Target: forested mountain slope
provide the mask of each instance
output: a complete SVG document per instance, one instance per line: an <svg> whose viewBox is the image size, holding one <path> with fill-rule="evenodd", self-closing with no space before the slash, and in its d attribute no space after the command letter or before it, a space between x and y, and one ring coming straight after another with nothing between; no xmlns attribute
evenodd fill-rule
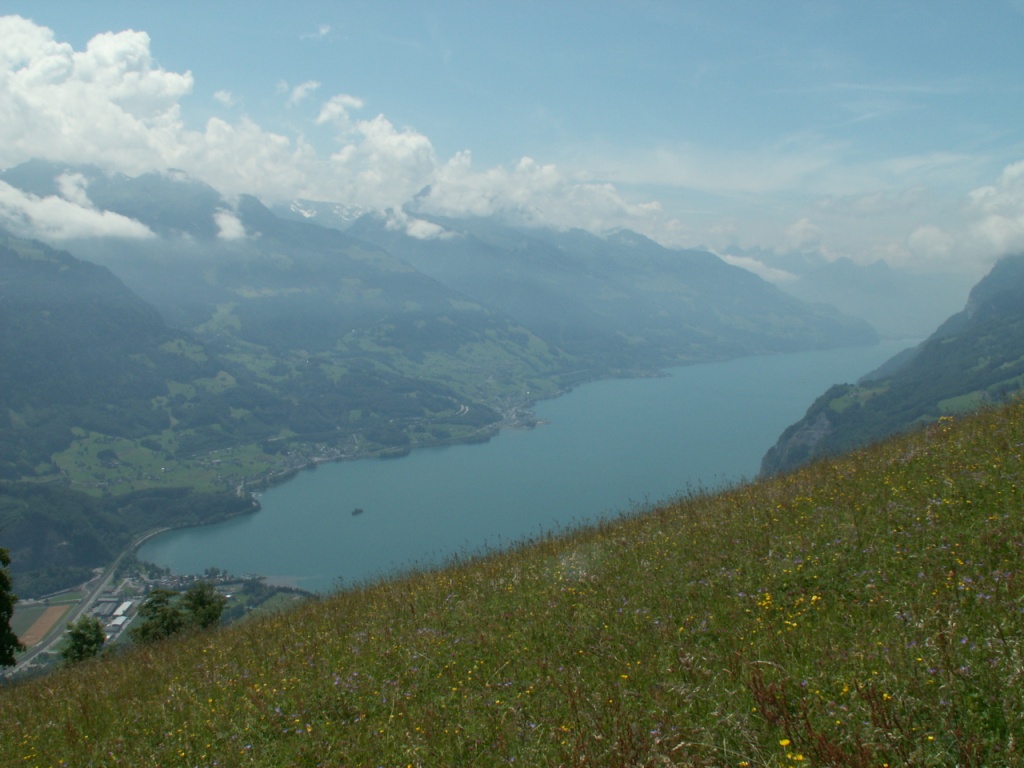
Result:
<svg viewBox="0 0 1024 768"><path fill-rule="evenodd" d="M243 382L227 390L217 383L230 377L217 359L196 340L168 327L153 308L134 295L109 271L38 243L0 234L0 533L13 558L12 569L22 594L33 594L83 580L93 568L106 564L136 533L156 526L199 522L252 508L250 502L231 492L198 494L187 487L167 488L141 478L115 501L103 476L89 477L85 465L117 472L130 460L118 452L131 445L164 461L176 451L189 451L188 442L222 441L233 409L261 394ZM91 447L89 457L69 458L66 452L75 444ZM264 423L255 425L255 432L268 435L270 428ZM69 474L75 474L79 482L68 484Z"/></svg>
<svg viewBox="0 0 1024 768"><path fill-rule="evenodd" d="M1024 254L1002 258L972 290L964 310L950 317L921 345L893 359L855 384L837 384L816 400L801 421L789 427L762 460L762 472L768 474L790 469L819 456L836 454L947 415L961 412L1013 395L1024 385Z"/></svg>

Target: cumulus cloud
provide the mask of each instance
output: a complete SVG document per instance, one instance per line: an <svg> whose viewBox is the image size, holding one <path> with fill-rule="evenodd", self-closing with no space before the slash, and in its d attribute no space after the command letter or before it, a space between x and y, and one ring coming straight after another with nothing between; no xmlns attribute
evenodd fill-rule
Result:
<svg viewBox="0 0 1024 768"><path fill-rule="evenodd" d="M271 202L295 198L318 199L382 210L401 209L425 189L431 190L417 199L426 211L460 215L506 212L529 224L600 229L648 223L662 216L657 204L630 205L613 186L572 179L555 167L525 158L511 168L474 169L468 151L441 162L428 138L413 128L396 126L385 116L362 117L363 100L347 93L335 94L321 103L314 125L333 128L335 145L326 158L301 134L285 135L268 131L245 116L234 121L214 116L199 130L186 126L178 103L194 89L193 74L165 71L151 58L149 37L144 32L128 31L96 35L82 52L55 40L52 31L17 16L0 17L0 131L0 165L9 167L32 158L71 163L89 163L132 175L175 167L229 195L251 193ZM278 88L291 106L313 99L320 83L311 80L291 88L283 81ZM61 183L65 202L86 203L86 189L69 178ZM230 91L218 90L213 98L226 107L238 102ZM417 233L431 235L430 228L412 224Z"/></svg>
<svg viewBox="0 0 1024 768"><path fill-rule="evenodd" d="M821 229L808 218L803 217L786 229L786 249L795 251L812 250L820 246L821 240Z"/></svg>
<svg viewBox="0 0 1024 768"><path fill-rule="evenodd" d="M969 198L970 211L976 216L974 232L1000 255L1008 253L1024 251L1024 160L1006 167L995 184L971 191Z"/></svg>
<svg viewBox="0 0 1024 768"><path fill-rule="evenodd" d="M400 231L412 237L423 240L442 239L448 239L456 236L456 234L434 223L408 215L405 211L398 209L392 209L387 212L385 225L388 230Z"/></svg>
<svg viewBox="0 0 1024 768"><path fill-rule="evenodd" d="M437 162L433 148L427 137L411 129L398 129L381 114L372 119L358 122L355 127L359 138L330 157L336 176L353 178L365 204L381 208L397 206L411 198L432 180L437 168Z"/></svg>
<svg viewBox="0 0 1024 768"><path fill-rule="evenodd" d="M81 51L55 39L53 32L22 17L0 17L0 165L9 168L32 158L71 164L88 164L131 175L176 168L230 196L248 192L270 203L302 198L382 211L405 211L406 219L392 213L393 224L416 238L445 236L419 215L500 215L522 224L603 231L627 226L668 245L690 246L697 241L722 248L740 243L784 250L818 250L830 257L844 254L864 263L882 257L893 263L990 263L994 255L1024 248L1024 162L1009 166L993 184L974 190L966 201L947 193L973 161L968 156L939 152L851 166L843 162L844 148L813 136L797 136L745 152L686 145L630 152L599 147L577 162L597 172L585 175L527 157L506 166L476 168L469 150L441 159L429 138L411 127L397 125L382 114L366 114L363 98L344 92L324 98L317 81L278 85L280 103L308 106L315 117L304 127L302 110L295 110L287 133L269 131L248 117L217 115L202 124L186 124L180 105L196 86L192 73L166 71L151 57L149 35L133 30L97 35ZM58 195L40 199L4 188L0 218L60 238L71 232L119 232L123 236L148 236L150 231L137 222L97 210L90 201L85 179L70 173L57 181ZM222 238L246 236L228 211L216 222ZM641 191L653 188L672 205L673 217L656 202L637 202ZM213 100L227 111L241 100L213 83ZM753 262L746 267L776 281L786 279ZM327 38L332 30L324 24L311 38ZM66 227L57 221L58 210L69 217ZM782 229L778 221L796 222Z"/></svg>
<svg viewBox="0 0 1024 768"><path fill-rule="evenodd" d="M416 199L417 210L446 216L466 214L484 216L502 213L530 226L577 227L597 232L653 220L662 212L657 202L633 204L626 201L611 184L583 183L570 179L554 165L538 163L529 157L522 158L511 171L500 166L478 171L473 168L471 154L462 151L438 169L428 191Z"/></svg>
<svg viewBox="0 0 1024 768"><path fill-rule="evenodd" d="M113 212L96 210L86 201L86 205L81 204L81 194L84 190L84 185L77 186L73 176L64 176L62 192L66 189L70 190L72 199L55 196L41 197L23 192L0 180L0 221L17 234L53 240L62 240L93 237L148 238L156 236L145 225L135 220Z"/></svg>
<svg viewBox="0 0 1024 768"><path fill-rule="evenodd" d="M226 241L235 241L244 239L247 235L244 225L235 213L230 211L221 209L214 213L214 220L218 228L217 238Z"/></svg>
<svg viewBox="0 0 1024 768"><path fill-rule="evenodd" d="M311 80L300 84L291 89L286 105L290 107L294 107L303 101L320 87L321 83L317 81Z"/></svg>
<svg viewBox="0 0 1024 768"><path fill-rule="evenodd" d="M337 94L324 103L316 120L316 125L332 124L344 132L348 132L352 127L350 112L354 110L359 110L363 108L363 101L353 96L346 94Z"/></svg>
<svg viewBox="0 0 1024 768"><path fill-rule="evenodd" d="M194 84L191 73L170 73L155 66L149 52L149 36L142 32L107 33L95 36L80 53L67 44L55 41L51 31L19 17L2 17L0 23L0 112L6 116L0 123L0 165L12 165L34 156L69 162L95 160L123 170L140 172L152 169L155 160L165 155L174 155L181 126L179 99L190 92Z"/></svg>
<svg viewBox="0 0 1024 768"><path fill-rule="evenodd" d="M213 97L217 102L226 107L231 107L236 105L238 101L234 95L230 91L224 90L218 90L214 92Z"/></svg>

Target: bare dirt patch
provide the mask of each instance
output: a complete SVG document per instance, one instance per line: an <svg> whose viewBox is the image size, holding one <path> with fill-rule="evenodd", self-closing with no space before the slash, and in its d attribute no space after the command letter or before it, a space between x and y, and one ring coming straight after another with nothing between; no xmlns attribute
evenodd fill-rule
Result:
<svg viewBox="0 0 1024 768"><path fill-rule="evenodd" d="M42 614L19 639L28 648L30 648L38 643L44 638L46 634L71 606L68 605L49 606Z"/></svg>

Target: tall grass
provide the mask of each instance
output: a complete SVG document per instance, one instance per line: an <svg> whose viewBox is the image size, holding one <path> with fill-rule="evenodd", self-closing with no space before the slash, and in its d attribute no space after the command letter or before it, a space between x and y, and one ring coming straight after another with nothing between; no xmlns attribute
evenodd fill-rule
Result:
<svg viewBox="0 0 1024 768"><path fill-rule="evenodd" d="M926 431L781 477L713 495L698 494L610 523L522 544L512 550L344 592L290 612L163 644L0 690L0 751L6 764L32 766L347 766L554 765L859 766L1015 765L1024 762L1024 476L1024 407L1014 406L954 421L946 418Z"/></svg>

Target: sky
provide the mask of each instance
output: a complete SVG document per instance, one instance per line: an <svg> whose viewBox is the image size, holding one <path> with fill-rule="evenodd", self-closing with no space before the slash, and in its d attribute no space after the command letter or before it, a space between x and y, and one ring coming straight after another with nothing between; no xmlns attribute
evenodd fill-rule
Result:
<svg viewBox="0 0 1024 768"><path fill-rule="evenodd" d="M999 255L1024 249L1024 0L699 1L545 2L246 1L194 2L0 0L0 169L37 157L131 174L178 169L230 196L253 193L269 204L300 198L391 211L414 232L428 237L432 228L417 226L416 214L504 215L524 223L603 232L626 226L671 247L707 247L770 277L771 254L805 251L926 271L957 271L978 278ZM91 207L87 187L70 179L59 199L35 199L0 183L0 222L31 224L66 211L101 233L140 236L133 224Z"/></svg>

